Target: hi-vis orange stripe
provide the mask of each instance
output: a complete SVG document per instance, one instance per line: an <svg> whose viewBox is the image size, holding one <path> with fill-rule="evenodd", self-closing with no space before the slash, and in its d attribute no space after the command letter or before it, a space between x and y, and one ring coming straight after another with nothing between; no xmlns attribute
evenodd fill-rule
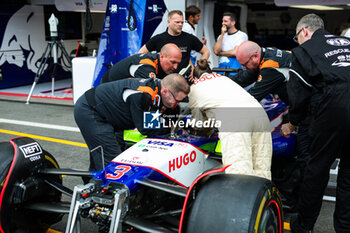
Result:
<svg viewBox="0 0 350 233"><path fill-rule="evenodd" d="M155 99L158 92L158 86L157 88L156 86L154 91L151 87L145 86L140 86L136 89L139 91L141 91L149 94L150 95L151 95L153 101Z"/></svg>
<svg viewBox="0 0 350 233"><path fill-rule="evenodd" d="M156 69L156 73L158 73L158 59L157 59L153 61L151 59L145 58L147 59L141 59L139 63L142 64L148 64L152 66Z"/></svg>
<svg viewBox="0 0 350 233"><path fill-rule="evenodd" d="M279 68L279 63L275 61L271 60L263 61L265 60L263 60L260 65L259 67L260 69L265 68Z"/></svg>

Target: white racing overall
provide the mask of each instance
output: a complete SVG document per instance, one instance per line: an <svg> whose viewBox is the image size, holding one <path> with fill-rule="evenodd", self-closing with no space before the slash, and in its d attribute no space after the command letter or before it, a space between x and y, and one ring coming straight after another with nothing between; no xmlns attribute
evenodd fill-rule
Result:
<svg viewBox="0 0 350 233"><path fill-rule="evenodd" d="M193 119L204 121L209 118L214 118L218 121L221 121L222 125L219 129L219 137L221 141L221 148L224 166L231 164L229 168L225 169L227 173L252 175L266 178L271 180L271 170L270 172L272 153L272 141L270 123L266 113L263 108L257 100L237 84L226 77L215 73L209 74L205 72L200 79L191 86L191 90L189 96L189 101Z"/></svg>

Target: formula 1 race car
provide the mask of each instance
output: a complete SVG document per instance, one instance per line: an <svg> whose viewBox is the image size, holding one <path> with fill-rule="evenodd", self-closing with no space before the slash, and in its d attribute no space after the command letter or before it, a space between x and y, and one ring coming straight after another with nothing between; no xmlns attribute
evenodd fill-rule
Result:
<svg viewBox="0 0 350 233"><path fill-rule="evenodd" d="M244 175L225 174L226 167L222 167L217 137L202 137L188 134L178 136L166 136L158 138L144 138L130 147L108 164L103 170L94 172L60 169L54 157L40 146L38 142L26 137L15 138L7 142L0 143L1 178L0 211L0 233L27 232L44 232L53 224L61 220L64 214L69 214L65 233L79 233L81 228L81 218L89 218L99 226L99 232L113 233L128 232L255 232L283 233L283 215L281 199L278 190L272 182L262 178ZM273 132L277 130L287 106L280 102L267 102L263 104L270 118ZM274 136L274 156L287 156L293 142ZM62 185L62 175L71 175L91 178L88 183L75 185L74 191ZM71 202L62 202L62 194L71 196Z"/></svg>

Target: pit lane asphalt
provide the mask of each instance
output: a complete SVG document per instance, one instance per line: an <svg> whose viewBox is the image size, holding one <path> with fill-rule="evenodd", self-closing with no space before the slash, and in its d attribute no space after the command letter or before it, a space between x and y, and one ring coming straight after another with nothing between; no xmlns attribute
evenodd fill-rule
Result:
<svg viewBox="0 0 350 233"><path fill-rule="evenodd" d="M73 104L47 103L31 103L28 105L22 101L0 100L0 142L7 141L14 137L30 135L30 137L40 136L41 138L35 139L43 148L54 156L61 168L70 168L82 170L86 170L88 166L88 150L84 145L85 143L80 133L73 130L77 128L74 120L73 113ZM334 233L333 224L333 220L334 202L324 201L321 212L314 230L315 233ZM89 220L83 219L81 232L88 233L98 233L98 227ZM64 184L72 190L75 184L81 183L81 179L76 177L63 177ZM54 230L61 232L65 231L67 216L65 216L63 221L51 227ZM73 127L68 129L46 128L45 125L40 125L44 127L36 127L34 123L48 124L53 125ZM285 228L287 233L289 228L289 219L290 215L285 213ZM68 202L69 198L64 196L64 200ZM12 122L9 120L15 120L20 122ZM24 122L35 122L33 123L26 123Z"/></svg>

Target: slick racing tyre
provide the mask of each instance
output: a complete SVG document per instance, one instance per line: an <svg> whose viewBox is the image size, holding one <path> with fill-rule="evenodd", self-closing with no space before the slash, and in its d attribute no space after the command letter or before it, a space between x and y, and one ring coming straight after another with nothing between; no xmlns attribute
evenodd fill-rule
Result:
<svg viewBox="0 0 350 233"><path fill-rule="evenodd" d="M62 219L63 215L58 213L38 211L26 208L19 208L17 213L13 213L18 217L18 222L15 224L21 226L22 230L24 226L25 231L19 231L28 233L37 232L45 232L52 225L56 223ZM54 204L60 202L61 198L61 192L53 188L45 183L45 180L62 184L62 177L59 175L51 175L46 177L39 175L31 178L32 180L28 182L33 182L37 183L41 187L42 191L33 196L33 200L28 201L34 203L48 203ZM44 150L43 153L44 157L43 168L59 168L57 162L53 156Z"/></svg>
<svg viewBox="0 0 350 233"><path fill-rule="evenodd" d="M187 233L193 233L197 232L206 233L218 232L233 233L279 233L283 232L283 219L281 199L277 189L269 180L257 177L251 176L227 174L220 174L211 177L200 189L196 196L191 209L188 215L186 230Z"/></svg>
<svg viewBox="0 0 350 233"><path fill-rule="evenodd" d="M57 162L51 154L44 150L41 150L39 159L32 163L22 161L27 160L14 146L9 143L0 143L0 158L2 159L0 165L3 167L6 174L1 174L1 190L0 228L1 232L12 233L16 232L36 233L45 232L49 226L61 220L63 214L48 211L36 210L38 206L47 205L60 202L61 198L61 193L54 188L47 184L47 182L62 184L62 180L60 175L42 175L38 173L38 169L49 168L59 168ZM24 141L24 144L30 145L33 144L33 140L25 139L17 139L17 141Z"/></svg>

